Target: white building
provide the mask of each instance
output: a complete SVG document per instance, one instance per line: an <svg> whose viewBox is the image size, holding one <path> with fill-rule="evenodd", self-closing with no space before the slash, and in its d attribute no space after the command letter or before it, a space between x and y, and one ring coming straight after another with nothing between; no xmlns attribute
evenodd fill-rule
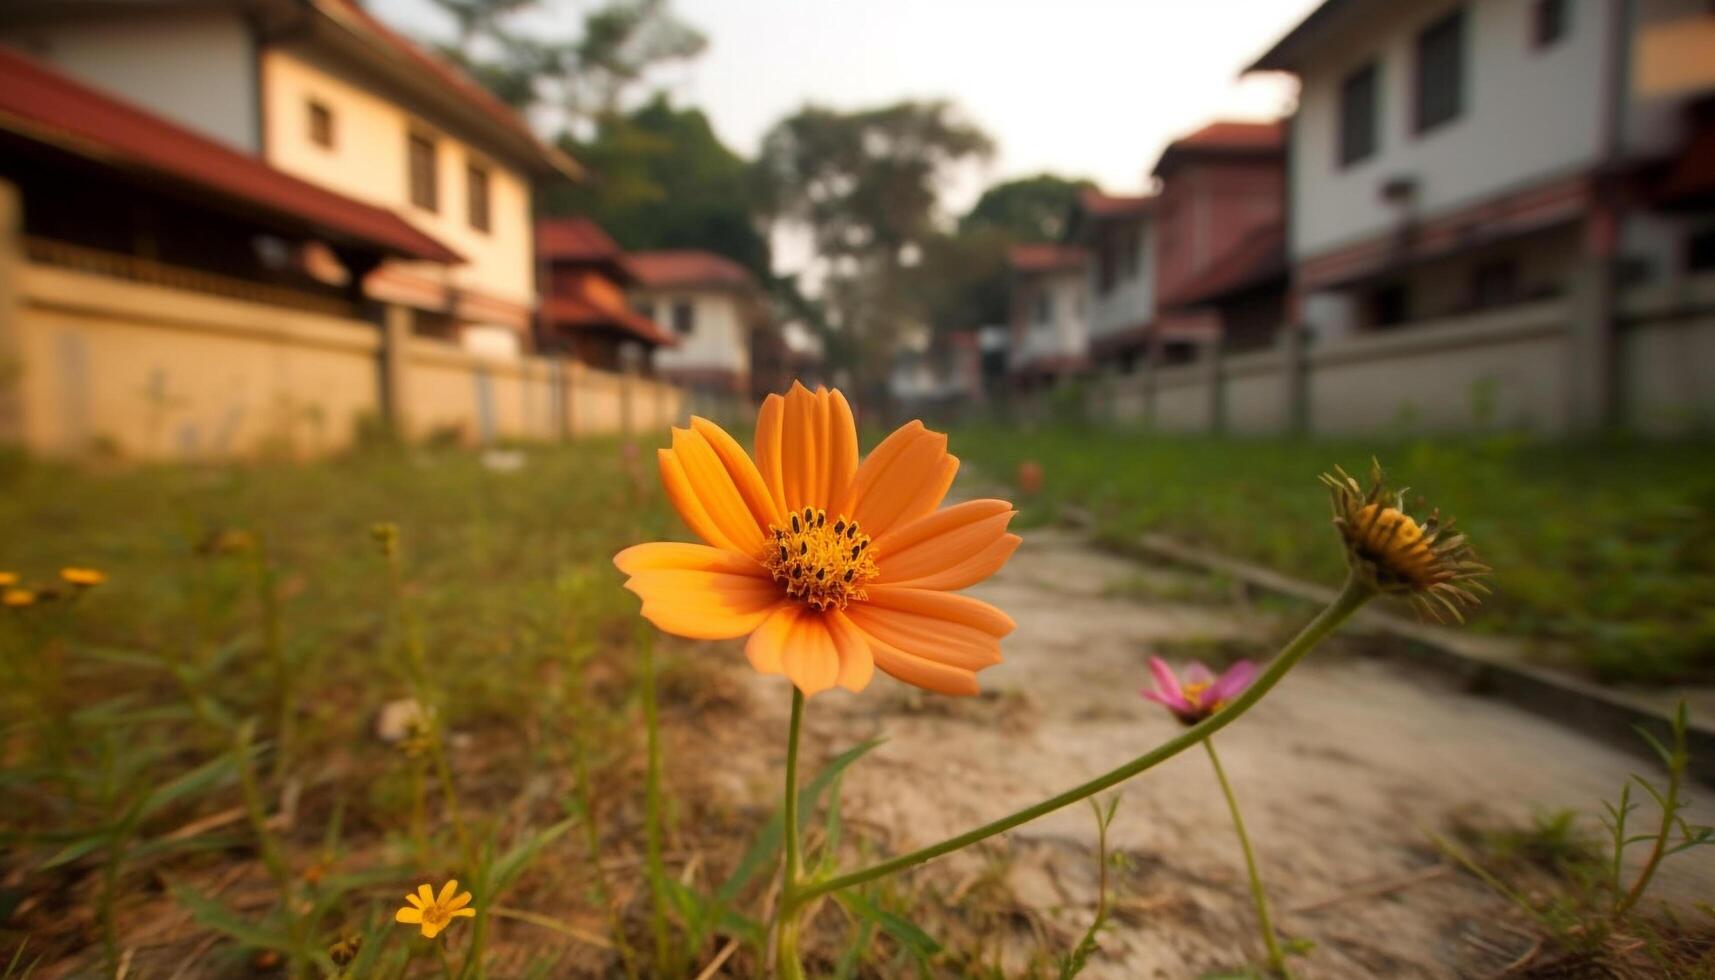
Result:
<svg viewBox="0 0 1715 980"><path fill-rule="evenodd" d="M1296 74L1303 84L1290 138L1288 252L1300 317L1316 335L1327 339L1573 294L1576 284L1618 274L1626 284L1671 284L1709 267L1715 212L1695 208L1668 213L1655 209L1651 166L1667 164L1695 135L1688 103L1715 90L1715 12L1705 0L1443 0L1406 4L1376 0L1327 0L1251 67Z"/></svg>
<svg viewBox="0 0 1715 980"><path fill-rule="evenodd" d="M766 320L766 311L758 285L746 269L723 257L703 251L678 250L630 253L625 260L639 281L632 291L633 309L669 330L678 340L677 346L657 351L654 364L658 375L685 385L698 396L748 396L751 385L753 336Z"/></svg>
<svg viewBox="0 0 1715 980"><path fill-rule="evenodd" d="M1071 215L1066 239L1087 249L1086 292L1089 297L1088 333L1091 359L1099 367L1111 365L1117 371L1130 372L1134 361L1146 350L1149 328L1156 315L1154 196L1114 196L1090 188L1082 193Z"/></svg>
<svg viewBox="0 0 1715 980"><path fill-rule="evenodd" d="M1057 244L1016 245L1009 254L1011 290L1010 304L1012 339L1008 370L1015 383L1027 389L1049 385L1081 374L1089 367L1088 253L1079 247Z"/></svg>

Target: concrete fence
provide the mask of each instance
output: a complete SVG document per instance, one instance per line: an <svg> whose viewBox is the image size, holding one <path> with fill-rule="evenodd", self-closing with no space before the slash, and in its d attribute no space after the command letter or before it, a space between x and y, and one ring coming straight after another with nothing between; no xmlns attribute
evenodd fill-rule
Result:
<svg viewBox="0 0 1715 980"><path fill-rule="evenodd" d="M31 261L20 248L0 248L0 362L9 367L0 380L0 439L51 456L82 456L93 452L140 459L240 457L265 452L308 457L349 447L364 425L389 420L407 437L481 444L502 440L551 440L627 432L658 432L681 416L685 395L674 386L541 356L484 357L443 342L412 337L402 310L389 310L383 328L361 320Z"/></svg>
<svg viewBox="0 0 1715 980"><path fill-rule="evenodd" d="M1095 375L1085 395L1090 420L1179 433L1226 432L1263 435L1302 431L1320 436L1523 429L1556 436L1571 431L1588 412L1577 401L1584 396L1577 382L1580 350L1567 300L1549 300L1300 346L1289 331L1275 348L1237 353L1210 352L1194 363ZM1633 289L1620 298L1612 368L1623 422L1628 428L1654 436L1715 432L1715 275L1689 278L1675 288Z"/></svg>

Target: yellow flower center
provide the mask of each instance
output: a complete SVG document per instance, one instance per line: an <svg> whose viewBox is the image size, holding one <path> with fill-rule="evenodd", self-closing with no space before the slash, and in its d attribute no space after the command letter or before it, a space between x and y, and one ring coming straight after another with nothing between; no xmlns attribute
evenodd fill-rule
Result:
<svg viewBox="0 0 1715 980"><path fill-rule="evenodd" d="M1211 682L1194 682L1182 685L1182 695L1189 704L1199 707L1206 707L1201 700L1202 694L1211 686Z"/></svg>
<svg viewBox="0 0 1715 980"><path fill-rule="evenodd" d="M450 921L451 911L445 906L437 902L428 904L422 911L422 915L424 924L437 927L443 926Z"/></svg>
<svg viewBox="0 0 1715 980"><path fill-rule="evenodd" d="M1424 536L1424 531L1416 521L1398 509L1371 503L1360 509L1354 522L1355 544L1362 556L1383 570L1417 587L1425 587L1435 580L1436 558Z"/></svg>
<svg viewBox="0 0 1715 980"><path fill-rule="evenodd" d="M856 522L840 515L830 522L825 511L807 508L800 513L792 513L785 526L771 526L772 542L761 560L776 582L784 587L787 595L819 611L845 608L850 601L868 598L863 586L879 574L871 550L871 537L862 533Z"/></svg>

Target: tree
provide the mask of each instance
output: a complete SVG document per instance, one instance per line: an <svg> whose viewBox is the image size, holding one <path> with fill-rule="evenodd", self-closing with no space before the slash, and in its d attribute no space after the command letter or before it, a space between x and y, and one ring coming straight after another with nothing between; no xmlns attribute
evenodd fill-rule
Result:
<svg viewBox="0 0 1715 980"><path fill-rule="evenodd" d="M765 211L772 219L796 222L809 230L825 269L822 292L831 328L842 336L828 338L830 350L847 352L845 366L857 373L860 385L882 378L899 336L907 326L925 323L919 293L911 287L909 270L922 262L925 248L937 235L938 204L942 187L958 167L991 157L994 146L986 134L960 117L948 101L908 101L875 109L847 113L810 105L776 124L765 136L756 168Z"/></svg>
<svg viewBox="0 0 1715 980"><path fill-rule="evenodd" d="M632 249L695 248L716 252L743 265L765 281L769 274L769 244L753 217L755 208L748 163L720 142L704 114L697 109L675 107L659 93L650 102L630 113L603 116L592 139L582 141L562 136L561 146L591 169L590 179L581 185L554 189L544 197L544 210L551 214L585 214L603 226L622 246Z"/></svg>
<svg viewBox="0 0 1715 980"><path fill-rule="evenodd" d="M1093 182L1082 179L1070 179L1047 173L996 184L985 190L971 210L960 220L960 232L969 232L986 228L1005 232L1020 242L1057 242L1063 235L1067 218L1080 193L1095 186Z"/></svg>

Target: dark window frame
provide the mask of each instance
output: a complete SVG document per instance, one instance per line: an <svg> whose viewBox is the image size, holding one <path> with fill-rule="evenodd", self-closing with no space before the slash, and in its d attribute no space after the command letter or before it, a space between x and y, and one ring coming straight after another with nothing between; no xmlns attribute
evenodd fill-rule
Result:
<svg viewBox="0 0 1715 980"><path fill-rule="evenodd" d="M1543 50L1556 46L1570 35L1572 12L1569 0L1535 0L1531 8L1531 27L1532 47L1537 50Z"/></svg>
<svg viewBox="0 0 1715 980"><path fill-rule="evenodd" d="M1372 60L1347 74L1341 81L1338 100L1339 120L1336 135L1336 159L1340 168L1348 168L1377 155L1380 147L1381 113L1381 82L1379 61ZM1360 109L1355 100L1361 90L1367 96L1367 104Z"/></svg>
<svg viewBox="0 0 1715 980"><path fill-rule="evenodd" d="M1413 133L1423 135L1458 120L1465 112L1467 98L1468 52L1467 10L1463 5L1448 12L1418 32L1413 49ZM1446 75L1446 79L1429 77L1431 73ZM1451 59L1444 63L1439 58Z"/></svg>
<svg viewBox="0 0 1715 980"><path fill-rule="evenodd" d="M489 234L492 230L492 181L490 168L476 161L466 161L466 207L468 224L476 231Z"/></svg>
<svg viewBox="0 0 1715 980"><path fill-rule="evenodd" d="M333 110L326 102L313 97L306 100L306 121L309 138L312 144L330 150L335 148L337 138Z"/></svg>
<svg viewBox="0 0 1715 980"><path fill-rule="evenodd" d="M695 305L691 300L681 299L673 302L671 308L671 325L675 333L681 336L689 336L694 333L696 326L696 316Z"/></svg>
<svg viewBox="0 0 1715 980"><path fill-rule="evenodd" d="M414 129L407 132L407 170L409 201L415 206L432 213L438 213L440 201L438 163L438 147L436 139L428 134Z"/></svg>

